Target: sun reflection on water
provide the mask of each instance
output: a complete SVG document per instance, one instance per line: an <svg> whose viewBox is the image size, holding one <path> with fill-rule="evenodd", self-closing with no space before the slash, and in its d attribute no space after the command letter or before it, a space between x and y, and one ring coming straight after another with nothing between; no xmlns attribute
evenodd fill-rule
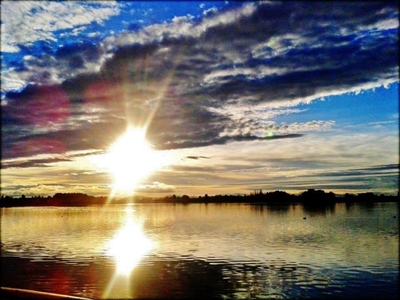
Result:
<svg viewBox="0 0 400 300"><path fill-rule="evenodd" d="M144 256L150 252L156 244L144 234L141 222L132 216L134 211L131 207L125 209L126 214L124 224L116 233L110 241L106 245L106 253L115 260L116 268L116 272L114 276L111 280L102 298L107 298L112 296L116 296L113 291L118 285L118 298L123 297L130 297L129 278L133 270ZM125 286L121 290L121 284ZM124 291L124 295L119 294Z"/></svg>
<svg viewBox="0 0 400 300"><path fill-rule="evenodd" d="M141 226L131 220L128 220L124 227L120 229L114 237L108 244L107 254L111 256L115 259L117 267L117 272L120 274L129 275L130 273L144 255L149 252L152 248L152 243L143 233Z"/></svg>

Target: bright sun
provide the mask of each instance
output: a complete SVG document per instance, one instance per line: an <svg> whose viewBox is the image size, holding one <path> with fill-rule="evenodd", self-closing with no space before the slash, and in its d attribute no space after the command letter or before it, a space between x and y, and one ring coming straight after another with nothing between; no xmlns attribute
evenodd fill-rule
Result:
<svg viewBox="0 0 400 300"><path fill-rule="evenodd" d="M106 163L108 170L112 174L114 182L113 192L133 192L137 187L138 183L153 171L161 167L162 163L160 155L155 151L151 147L145 139L145 130L137 129L130 127L122 136L118 138L116 142L111 146L107 154Z"/></svg>

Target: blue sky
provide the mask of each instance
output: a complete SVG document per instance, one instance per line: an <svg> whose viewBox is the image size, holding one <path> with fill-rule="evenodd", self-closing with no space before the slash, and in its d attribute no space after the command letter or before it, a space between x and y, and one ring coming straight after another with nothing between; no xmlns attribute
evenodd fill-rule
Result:
<svg viewBox="0 0 400 300"><path fill-rule="evenodd" d="M305 122L317 114L320 120L328 121L333 119L337 122L340 122L342 126L354 124L362 124L372 122L384 122L391 120L393 126L398 127L398 102L392 100L397 98L399 94L398 88L398 84L394 83L387 87L381 87L374 89L370 89L363 91L356 95L355 93L346 93L341 95L324 97L315 101L308 105L299 105L298 108L303 112L293 115L287 115L276 118L276 122ZM352 107L355 109L348 109Z"/></svg>
<svg viewBox="0 0 400 300"><path fill-rule="evenodd" d="M2 194L51 195L57 192L80 192L96 195L108 195L113 189L113 181L109 171L101 163L111 147L129 126L145 129L147 142L165 161L141 178L135 189L136 194L158 196L175 194L179 195L248 194L259 188L265 191L284 190L295 194L313 188L342 193L370 192L396 194L398 190L399 161L398 86L398 2L206 2L68 1L2 1L1 6L2 53L1 97L2 113ZM146 157L132 148L131 155L145 161ZM130 164L131 169L140 169L139 164Z"/></svg>

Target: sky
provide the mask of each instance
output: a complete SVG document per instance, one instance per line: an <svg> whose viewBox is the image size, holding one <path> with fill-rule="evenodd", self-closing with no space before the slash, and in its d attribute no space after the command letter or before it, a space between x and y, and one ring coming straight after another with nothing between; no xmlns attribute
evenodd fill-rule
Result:
<svg viewBox="0 0 400 300"><path fill-rule="evenodd" d="M399 9L397 1L377 2L228 2L86 1L1 1L1 194L13 196L53 195L57 193L83 193L96 196L137 194L142 196L248 194L260 189L265 192L279 190L297 194L311 188L342 194L370 192L397 195L399 187L399 76L398 45ZM117 181L125 178L132 188L118 188ZM142 134L124 134L131 129Z"/></svg>

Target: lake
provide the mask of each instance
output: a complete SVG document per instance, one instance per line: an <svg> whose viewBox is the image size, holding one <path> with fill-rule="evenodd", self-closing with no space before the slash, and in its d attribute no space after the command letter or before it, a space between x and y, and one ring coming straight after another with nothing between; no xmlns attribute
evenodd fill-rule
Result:
<svg viewBox="0 0 400 300"><path fill-rule="evenodd" d="M333 298L354 299L367 298L398 299L399 259L398 203L359 204L338 204L317 208L299 205L267 206L243 204L164 204L110 205L102 207L28 207L1 209L1 286L36 290L92 298L203 298L237 299L248 298Z"/></svg>

